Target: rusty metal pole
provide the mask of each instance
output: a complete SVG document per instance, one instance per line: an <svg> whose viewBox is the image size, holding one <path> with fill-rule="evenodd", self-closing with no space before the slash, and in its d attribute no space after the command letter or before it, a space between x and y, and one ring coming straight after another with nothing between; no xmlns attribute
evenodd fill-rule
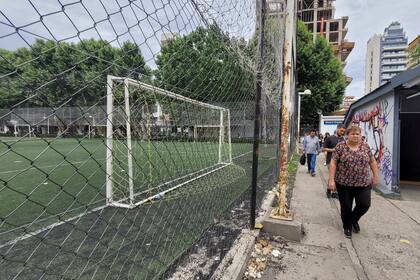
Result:
<svg viewBox="0 0 420 280"><path fill-rule="evenodd" d="M256 83L256 98L255 109L254 132L253 155L252 174L251 195L250 224L250 228L253 229L255 228L256 204L256 194L257 186L258 168L259 148L260 126L260 122L261 118L260 109L261 98L262 88L262 71L263 65L264 43L265 12L266 2L265 0L256 0L260 2L260 7L257 6L260 10L256 12L260 13L259 22L259 47L257 56Z"/></svg>
<svg viewBox="0 0 420 280"><path fill-rule="evenodd" d="M293 50L293 44L295 33L295 26L296 0L287 0L285 18L285 37L283 49L283 75L281 92L280 127L280 159L278 185L278 207L273 210L271 214L272 218L288 220L292 220L292 215L286 207L286 189L288 176L287 172L289 145L289 125L290 127L289 118L289 110L291 107L291 103L290 98L293 93L291 91L291 85L294 81Z"/></svg>

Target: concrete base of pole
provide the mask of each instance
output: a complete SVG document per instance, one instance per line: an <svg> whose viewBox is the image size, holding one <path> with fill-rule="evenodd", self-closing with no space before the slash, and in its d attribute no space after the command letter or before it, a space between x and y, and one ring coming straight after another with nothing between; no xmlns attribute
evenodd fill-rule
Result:
<svg viewBox="0 0 420 280"><path fill-rule="evenodd" d="M295 215L293 220L283 220L270 217L271 211L268 211L262 222L263 226L263 231L268 233L273 236L280 236L286 239L298 242L302 240L303 236L303 230L302 223L299 218L299 216Z"/></svg>

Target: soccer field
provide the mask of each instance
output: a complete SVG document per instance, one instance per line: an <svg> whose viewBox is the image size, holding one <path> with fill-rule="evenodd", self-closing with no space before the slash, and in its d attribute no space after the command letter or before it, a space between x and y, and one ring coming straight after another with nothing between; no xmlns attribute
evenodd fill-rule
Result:
<svg viewBox="0 0 420 280"><path fill-rule="evenodd" d="M0 190L0 216L3 220L0 229L0 243L21 234L23 225L26 232L36 230L42 227L70 218L88 210L105 205L106 151L104 139L82 140L72 138L52 139L25 139L17 142L14 138L0 138L0 179L2 183ZM173 179L216 164L218 159L218 144L202 142L133 142L133 163L135 192L141 192ZM114 183L121 192L127 191L126 150L125 145L117 144L119 148L115 149L114 170L115 176ZM232 144L232 157L241 155L251 150L251 144Z"/></svg>
<svg viewBox="0 0 420 280"><path fill-rule="evenodd" d="M0 255L5 256L0 277L8 278L17 275L22 279L40 278L48 269L51 280L56 277L90 279L105 279L109 275L118 275L129 278L134 275L136 279L146 279L160 277L203 233L251 185L252 144L232 144L233 164L196 180L168 194L162 199L143 204L133 209L114 207L105 207L105 161L106 147L101 139L79 141L75 139L28 140L16 142L11 138L2 138L0 155L1 161L0 178L3 183L0 194L0 215L3 219L0 230ZM139 159L139 170L144 167L144 172L154 178L137 176L136 183L144 182L139 189L152 186L184 173L190 173L218 162L217 144L201 142L168 143L162 142L138 142L138 148L143 152L134 153L138 156L144 155L143 149L151 153L152 163ZM273 167L275 162L275 145L261 145L259 175ZM148 170L149 165L156 167Z"/></svg>

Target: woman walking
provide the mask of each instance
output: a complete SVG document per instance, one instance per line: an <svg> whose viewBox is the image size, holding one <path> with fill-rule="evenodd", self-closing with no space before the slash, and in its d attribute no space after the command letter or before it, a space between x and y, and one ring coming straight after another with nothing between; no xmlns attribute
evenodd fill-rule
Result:
<svg viewBox="0 0 420 280"><path fill-rule="evenodd" d="M328 188L331 192L337 190L341 208L341 216L343 224L344 233L347 238L351 238L352 234L352 230L356 233L360 232L359 220L369 209L371 202L371 188L376 186L379 182L378 167L375 159L367 143L362 141L361 130L358 126L351 126L346 130L347 140L337 145L333 154L329 169L329 177ZM353 208L353 200L355 200L355 207ZM372 177L370 171L372 171Z"/></svg>

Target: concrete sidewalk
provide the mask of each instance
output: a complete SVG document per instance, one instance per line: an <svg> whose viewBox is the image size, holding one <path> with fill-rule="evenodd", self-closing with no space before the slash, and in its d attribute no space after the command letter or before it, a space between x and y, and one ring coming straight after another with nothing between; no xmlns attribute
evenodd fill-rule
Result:
<svg viewBox="0 0 420 280"><path fill-rule="evenodd" d="M317 174L315 178L306 173L306 166L300 166L298 170L293 194L292 209L295 209L296 218L302 221L305 233L304 239L299 243L290 242L282 251L283 256L278 263L272 263L263 275L263 279L347 279L351 280L358 279L420 279L420 201L403 201L386 199L375 192L372 193L372 205L370 210L360 221L361 230L360 234L353 234L352 240L344 238L339 211L339 204L337 199L327 199L325 194L328 171L326 167L322 165L323 157L318 160Z"/></svg>

